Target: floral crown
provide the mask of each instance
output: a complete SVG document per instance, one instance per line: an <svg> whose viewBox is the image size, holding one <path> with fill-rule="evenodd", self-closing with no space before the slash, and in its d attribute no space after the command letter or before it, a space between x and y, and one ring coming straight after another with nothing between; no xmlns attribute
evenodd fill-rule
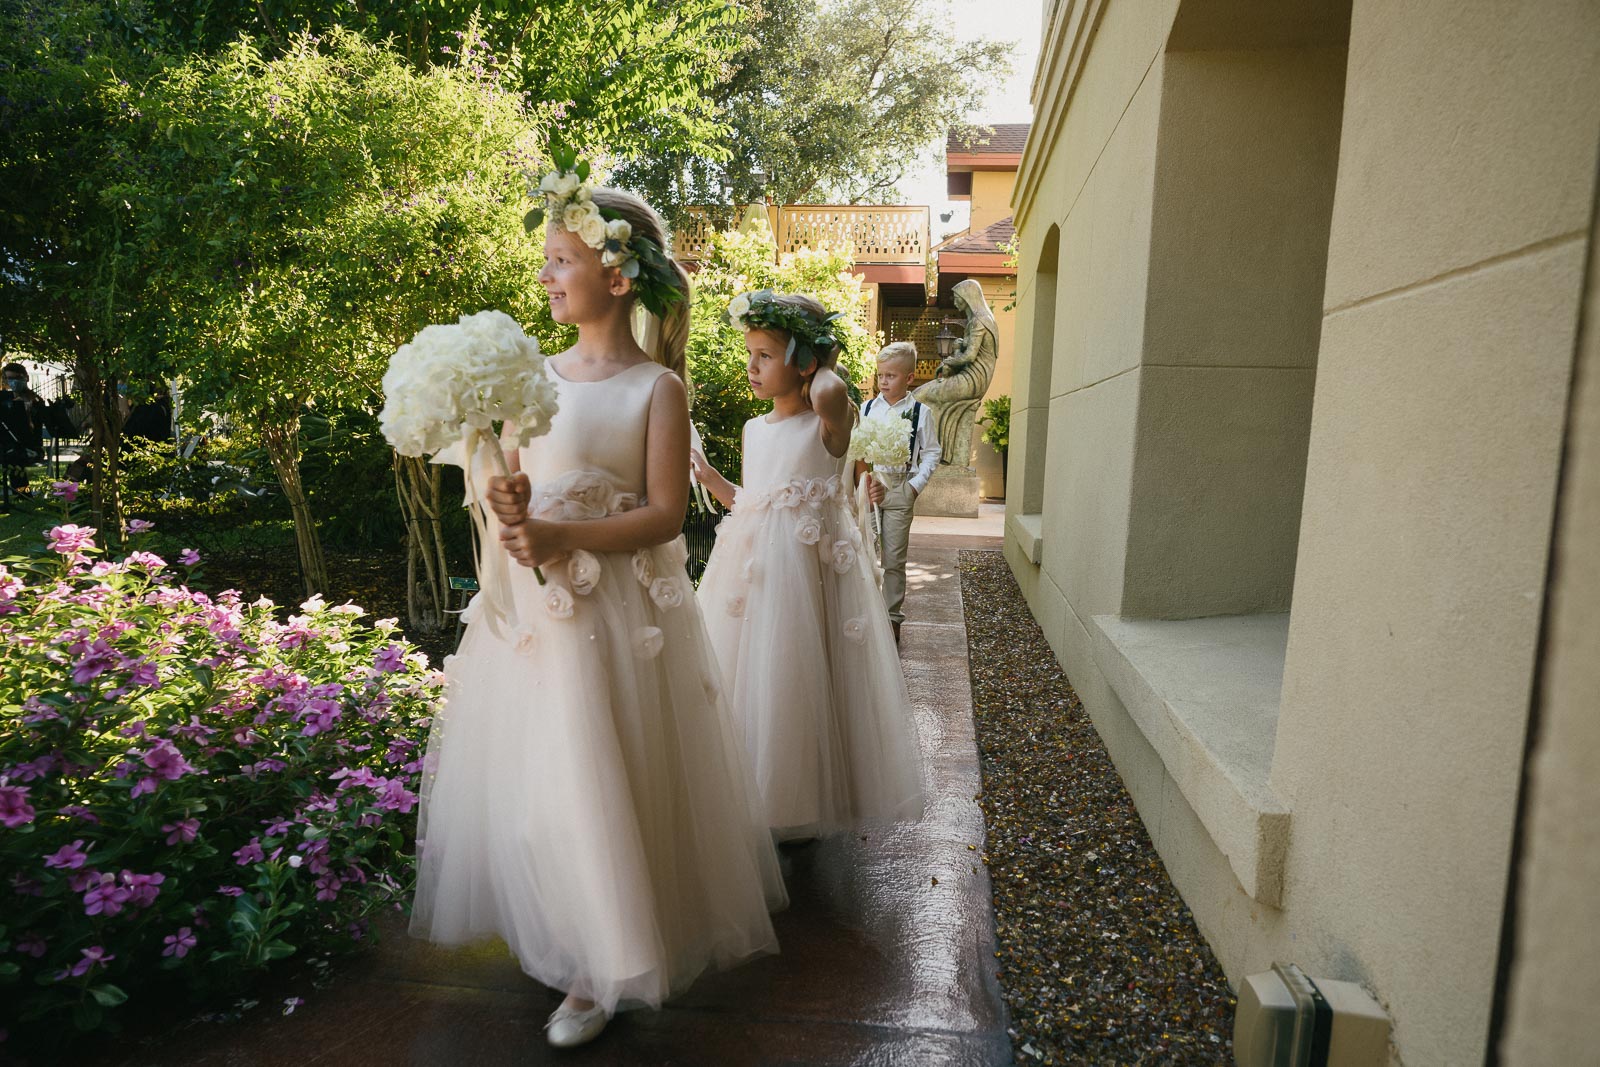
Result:
<svg viewBox="0 0 1600 1067"><path fill-rule="evenodd" d="M746 331L757 329L783 331L790 337L785 352L785 362L806 369L834 349L843 347L835 325L846 316L841 312L831 313L822 318L799 306L779 300L779 295L768 288L738 295L729 303L727 312L730 323Z"/></svg>
<svg viewBox="0 0 1600 1067"><path fill-rule="evenodd" d="M556 169L542 177L537 186L530 184L529 197L542 196L545 205L531 209L524 218L525 230L530 233L544 225L547 218L575 234L589 246L600 253L602 265L619 267L623 277L630 279L638 299L646 309L660 318L684 296L676 271L662 247L644 234L635 234L630 223L615 212L595 204L589 164L578 160L574 151L554 148L550 154Z"/></svg>

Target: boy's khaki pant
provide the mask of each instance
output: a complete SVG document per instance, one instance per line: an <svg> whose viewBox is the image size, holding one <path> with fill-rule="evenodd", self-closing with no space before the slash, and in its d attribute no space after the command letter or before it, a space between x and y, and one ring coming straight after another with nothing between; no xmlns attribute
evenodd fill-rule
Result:
<svg viewBox="0 0 1600 1067"><path fill-rule="evenodd" d="M906 584L906 559L915 499L915 495L905 475L890 473L883 476L888 485L884 500L879 507L880 527L880 541L884 571L883 591L889 618L896 625L904 620L903 606Z"/></svg>

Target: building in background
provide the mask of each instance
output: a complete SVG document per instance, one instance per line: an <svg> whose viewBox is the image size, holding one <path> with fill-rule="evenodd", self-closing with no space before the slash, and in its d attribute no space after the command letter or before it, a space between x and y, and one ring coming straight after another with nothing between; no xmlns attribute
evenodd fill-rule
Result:
<svg viewBox="0 0 1600 1067"><path fill-rule="evenodd" d="M1391 1015L1396 1064L1478 1064L1492 1048L1510 1063L1578 1063L1593 1055L1584 1023L1600 989L1594 701L1600 631L1590 593L1599 537L1567 531L1563 625L1544 630L1556 514L1594 515L1596 387L1574 392L1581 303L1595 254L1596 159L1600 151L1600 9L1587 0L1397 4L1380 0L1048 0L1030 134L1013 199L1020 252L1006 551L1031 608L1095 722L1173 878L1232 981L1288 959L1316 974L1363 983ZM1542 776L1526 777L1526 751L1545 710L1590 761L1536 747Z"/></svg>

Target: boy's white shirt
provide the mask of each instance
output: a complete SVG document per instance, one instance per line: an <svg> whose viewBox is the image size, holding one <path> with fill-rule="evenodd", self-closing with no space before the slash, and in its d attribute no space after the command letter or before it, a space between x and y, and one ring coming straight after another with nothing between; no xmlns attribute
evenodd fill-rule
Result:
<svg viewBox="0 0 1600 1067"><path fill-rule="evenodd" d="M916 440L914 453L910 459L912 473L908 480L914 491L919 495L929 482L940 460L942 453L935 431L931 423L930 407L925 404L921 407L916 428ZM870 403L874 414L881 412L885 407L897 414L903 415L916 400L908 391L897 403L890 404L880 395L862 402L860 411L863 417L867 416ZM886 473L896 472L900 469L891 465L877 464L873 469Z"/></svg>

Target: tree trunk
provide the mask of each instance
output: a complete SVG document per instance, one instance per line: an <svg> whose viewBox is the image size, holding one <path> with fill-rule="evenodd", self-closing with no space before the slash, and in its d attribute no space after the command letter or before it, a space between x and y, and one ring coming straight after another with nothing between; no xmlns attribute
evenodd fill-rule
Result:
<svg viewBox="0 0 1600 1067"><path fill-rule="evenodd" d="M299 469L300 451L298 434L300 417L296 414L281 421L264 423L261 432L268 456L292 513L305 591L308 596L328 591L329 583L325 559L313 516L303 488Z"/></svg>
<svg viewBox="0 0 1600 1067"><path fill-rule="evenodd" d="M412 627L425 632L439 632L445 628L450 595L442 518L442 469L420 458L400 456L397 452L393 458L397 493L406 525L407 561L407 598L409 621Z"/></svg>
<svg viewBox="0 0 1600 1067"><path fill-rule="evenodd" d="M118 444L122 420L114 398L108 396L108 386L114 389L114 383L107 380L98 361L93 354L80 353L76 359L75 373L90 414L89 463L93 522L101 533L102 543L109 545L119 540L122 527L120 501L120 472L118 458Z"/></svg>

